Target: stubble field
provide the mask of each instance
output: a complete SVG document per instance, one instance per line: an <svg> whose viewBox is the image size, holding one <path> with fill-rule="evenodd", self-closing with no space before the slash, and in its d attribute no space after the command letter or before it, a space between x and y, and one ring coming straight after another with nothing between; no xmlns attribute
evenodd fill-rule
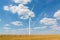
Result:
<svg viewBox="0 0 60 40"><path fill-rule="evenodd" d="M60 35L0 35L0 40L60 40Z"/></svg>

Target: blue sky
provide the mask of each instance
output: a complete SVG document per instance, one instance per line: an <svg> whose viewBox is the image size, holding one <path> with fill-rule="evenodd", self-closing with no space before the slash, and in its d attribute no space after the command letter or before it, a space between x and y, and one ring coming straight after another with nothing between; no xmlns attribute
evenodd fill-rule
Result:
<svg viewBox="0 0 60 40"><path fill-rule="evenodd" d="M0 0L0 34L28 34L29 30L28 32L29 22L29 17L31 17L31 34L60 34L60 0L5 0L7 1L3 0Z"/></svg>

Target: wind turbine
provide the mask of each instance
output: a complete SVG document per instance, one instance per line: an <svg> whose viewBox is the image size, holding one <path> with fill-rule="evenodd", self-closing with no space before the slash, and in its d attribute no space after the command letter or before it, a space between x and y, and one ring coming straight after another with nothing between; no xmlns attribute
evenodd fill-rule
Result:
<svg viewBox="0 0 60 40"><path fill-rule="evenodd" d="M31 16L29 16L29 36L31 33ZM31 11L32 11L34 7L32 7Z"/></svg>
<svg viewBox="0 0 60 40"><path fill-rule="evenodd" d="M29 28L28 29L29 30L29 36L31 34L31 18L35 16L33 15L34 13L32 13L32 11L34 7L34 5L31 10L28 9L29 10L29 14L28 11L25 11L25 9L24 8L26 7L23 7L23 9L24 9L23 12L21 13L21 11L20 11L19 12L17 11L18 14L20 18L20 19L29 19ZM8 9L10 10L8 10L8 11L11 11L13 14L12 9L9 9L9 8L11 8L11 7L7 6ZM15 11L14 7L12 6L14 11ZM27 18L25 17L28 16ZM26 12L25 14L24 12ZM9 8L8 7L9 7ZM20 9L21 9L21 8ZM27 8L26 8L27 9ZM19 9L18 10L19 10ZM6 10L7 11L7 10ZM16 13L16 12L15 13ZM23 13L24 13L24 14ZM32 15L32 16L31 15Z"/></svg>

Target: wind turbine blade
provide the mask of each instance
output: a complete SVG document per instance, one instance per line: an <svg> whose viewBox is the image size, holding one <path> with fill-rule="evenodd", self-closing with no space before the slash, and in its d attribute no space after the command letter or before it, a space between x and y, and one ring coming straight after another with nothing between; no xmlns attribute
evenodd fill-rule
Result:
<svg viewBox="0 0 60 40"><path fill-rule="evenodd" d="M31 10L32 11L34 7L34 5Z"/></svg>

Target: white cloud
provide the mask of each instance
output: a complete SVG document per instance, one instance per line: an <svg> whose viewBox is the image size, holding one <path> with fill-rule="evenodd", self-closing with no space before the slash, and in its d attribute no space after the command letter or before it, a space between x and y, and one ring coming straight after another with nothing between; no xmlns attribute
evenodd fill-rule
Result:
<svg viewBox="0 0 60 40"><path fill-rule="evenodd" d="M55 11L54 17L59 20L60 20L60 11L59 9L56 13Z"/></svg>
<svg viewBox="0 0 60 40"><path fill-rule="evenodd" d="M29 4L27 3L32 1L31 0L12 0L16 3L25 4Z"/></svg>
<svg viewBox="0 0 60 40"><path fill-rule="evenodd" d="M60 26L54 25L52 27L51 25L51 30L54 32L58 30L60 30Z"/></svg>
<svg viewBox="0 0 60 40"><path fill-rule="evenodd" d="M32 29L43 29L47 28L47 26L43 26L41 27L36 27Z"/></svg>
<svg viewBox="0 0 60 40"><path fill-rule="evenodd" d="M13 21L15 22L11 22L12 25L19 26L23 26L22 22L18 21Z"/></svg>
<svg viewBox="0 0 60 40"><path fill-rule="evenodd" d="M9 24L5 24L3 27L3 29L7 29L5 30L10 29L9 27L10 25Z"/></svg>
<svg viewBox="0 0 60 40"><path fill-rule="evenodd" d="M11 29L3 30L3 34L17 34L15 35L24 34L28 34L28 28L24 28L22 29Z"/></svg>
<svg viewBox="0 0 60 40"><path fill-rule="evenodd" d="M16 13L17 12L16 8L18 7L16 6L10 5L8 6L4 6L4 10L9 11L13 12L11 13Z"/></svg>
<svg viewBox="0 0 60 40"><path fill-rule="evenodd" d="M14 2L18 4L19 5L14 5L4 6L4 10L12 12L13 14L17 13L21 20L22 19L28 19L30 17L35 17L34 12L28 8L29 7L24 5L27 4L29 2L31 2L31 0L13 0Z"/></svg>
<svg viewBox="0 0 60 40"><path fill-rule="evenodd" d="M16 6L10 5L8 7L9 10L7 11L11 11L13 14L17 13L20 18L23 19L28 19L30 17L35 17L34 12L29 9L28 7L23 5L24 4L19 4L18 6L14 5Z"/></svg>
<svg viewBox="0 0 60 40"><path fill-rule="evenodd" d="M4 10L9 11L9 7L8 6L4 6L3 8Z"/></svg>
<svg viewBox="0 0 60 40"><path fill-rule="evenodd" d="M17 6L9 5L9 11L10 11L15 14L17 11Z"/></svg>
<svg viewBox="0 0 60 40"><path fill-rule="evenodd" d="M6 27L7 27L11 26L8 24L3 25Z"/></svg>
<svg viewBox="0 0 60 40"><path fill-rule="evenodd" d="M3 29L7 29L5 30L10 29L12 28L7 27L3 27Z"/></svg>
<svg viewBox="0 0 60 40"><path fill-rule="evenodd" d="M39 29L43 29L47 28L47 26L39 27L31 28L31 34L51 34L56 33L57 30L60 30L60 27L55 25L51 26L51 29L47 30L41 30ZM24 34L28 34L29 30L29 28L23 28L19 29L11 29L13 30L9 29L3 31L4 33L2 34L17 34L15 35ZM39 30L36 30L37 29Z"/></svg>
<svg viewBox="0 0 60 40"><path fill-rule="evenodd" d="M17 8L17 12L18 14L21 19L28 19L30 17L35 17L34 12L30 10L29 9L28 7L23 5L24 4L19 4Z"/></svg>
<svg viewBox="0 0 60 40"><path fill-rule="evenodd" d="M57 19L49 18L42 18L44 19L40 20L40 23L42 23L46 25L55 25L57 23L56 20Z"/></svg>

